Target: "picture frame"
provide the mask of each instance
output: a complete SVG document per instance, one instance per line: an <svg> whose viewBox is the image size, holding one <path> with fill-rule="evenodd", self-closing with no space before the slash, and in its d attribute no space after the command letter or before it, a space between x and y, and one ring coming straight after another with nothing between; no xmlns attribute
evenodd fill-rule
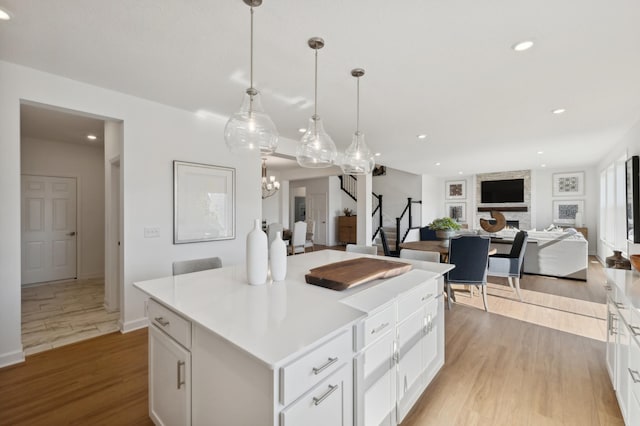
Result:
<svg viewBox="0 0 640 426"><path fill-rule="evenodd" d="M457 202L455 203L445 203L446 209L445 215L453 219L459 223L467 223L466 208L466 202Z"/></svg>
<svg viewBox="0 0 640 426"><path fill-rule="evenodd" d="M640 243L640 156L633 156L626 160L626 207L627 229L627 240L632 243Z"/></svg>
<svg viewBox="0 0 640 426"><path fill-rule="evenodd" d="M180 161L173 161L174 192L174 244L235 239L235 168Z"/></svg>
<svg viewBox="0 0 640 426"><path fill-rule="evenodd" d="M570 172L568 173L553 173L553 197L559 197L570 196L572 197L585 195L585 172Z"/></svg>
<svg viewBox="0 0 640 426"><path fill-rule="evenodd" d="M460 180L456 181L447 181L445 184L445 198L448 200L459 200L466 199L466 180Z"/></svg>
<svg viewBox="0 0 640 426"><path fill-rule="evenodd" d="M553 200L553 222L559 224L574 225L576 221L576 213L580 213L582 216L582 221L584 221L585 212L584 207L584 200Z"/></svg>

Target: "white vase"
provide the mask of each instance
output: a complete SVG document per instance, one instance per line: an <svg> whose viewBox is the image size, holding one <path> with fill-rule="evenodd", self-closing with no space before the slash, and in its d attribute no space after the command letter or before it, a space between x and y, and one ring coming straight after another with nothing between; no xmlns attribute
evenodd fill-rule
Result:
<svg viewBox="0 0 640 426"><path fill-rule="evenodd" d="M268 242L267 235L262 231L260 219L256 219L254 227L247 235L246 243L246 270L248 283L252 285L258 285L266 283L268 270Z"/></svg>
<svg viewBox="0 0 640 426"><path fill-rule="evenodd" d="M282 281L285 279L287 270L287 260L286 245L281 237L281 233L277 231L275 239L272 242L270 248L270 256L271 276L274 281Z"/></svg>

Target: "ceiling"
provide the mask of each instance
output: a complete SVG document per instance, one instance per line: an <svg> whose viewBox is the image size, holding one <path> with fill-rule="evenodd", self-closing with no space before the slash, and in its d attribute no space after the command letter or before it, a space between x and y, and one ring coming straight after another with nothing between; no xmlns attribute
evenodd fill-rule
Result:
<svg viewBox="0 0 640 426"><path fill-rule="evenodd" d="M361 82L361 126L373 151L381 153L378 162L400 170L444 176L516 169L565 168L596 164L640 117L640 24L640 2L633 0L539 0L534 2L521 0L406 0L398 3L385 0L266 0L255 12L255 82L263 97L263 104L285 138L298 139L313 111L313 52L305 43L310 36L322 36L327 44L319 53L318 109L339 150L347 148L355 127L355 79L349 75L352 68L361 66L367 71ZM249 8L240 0L138 0L133 2L126 0L0 0L0 6L10 11L14 19L0 22L0 59L13 62L195 112L202 110L227 116L238 109L249 78ZM527 38L536 42L532 50L516 53L510 46ZM564 115L551 114L554 108L566 108ZM427 138L419 141L417 134L427 134Z"/></svg>
<svg viewBox="0 0 640 426"><path fill-rule="evenodd" d="M52 141L72 143L87 145L103 145L104 141L104 121L74 113L27 104L20 105L20 117L21 137ZM89 134L97 137L92 140L88 139Z"/></svg>

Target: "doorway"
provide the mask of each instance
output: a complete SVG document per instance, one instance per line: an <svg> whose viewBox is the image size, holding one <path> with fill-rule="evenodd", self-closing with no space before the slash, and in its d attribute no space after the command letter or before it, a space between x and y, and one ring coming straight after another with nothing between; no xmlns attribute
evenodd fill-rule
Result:
<svg viewBox="0 0 640 426"><path fill-rule="evenodd" d="M22 274L22 340L24 353L28 355L106 333L118 330L119 312L108 312L105 308L105 189L104 120L79 112L64 110L50 106L26 102L20 105L21 140L22 246L21 252Z"/></svg>

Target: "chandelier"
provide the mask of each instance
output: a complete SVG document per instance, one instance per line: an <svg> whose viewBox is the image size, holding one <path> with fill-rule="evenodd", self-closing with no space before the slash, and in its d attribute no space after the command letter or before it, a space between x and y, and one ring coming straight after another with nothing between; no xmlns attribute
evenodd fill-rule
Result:
<svg viewBox="0 0 640 426"><path fill-rule="evenodd" d="M262 185L261 183L262 190L262 199L268 198L276 193L280 188L280 183L276 180L275 176L267 176L266 163L266 159L262 158Z"/></svg>

